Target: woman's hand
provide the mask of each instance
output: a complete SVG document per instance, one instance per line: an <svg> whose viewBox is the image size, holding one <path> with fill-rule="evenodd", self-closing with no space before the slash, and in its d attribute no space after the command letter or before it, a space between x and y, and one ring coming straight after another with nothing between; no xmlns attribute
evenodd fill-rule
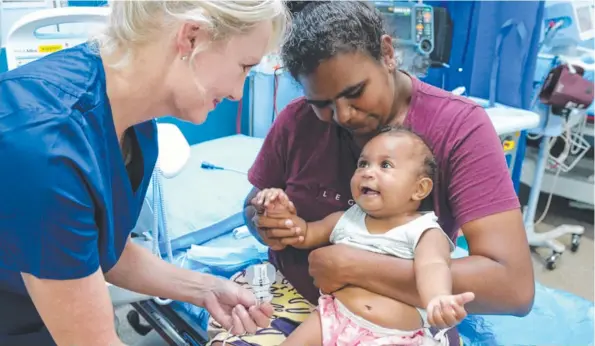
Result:
<svg viewBox="0 0 595 346"><path fill-rule="evenodd" d="M303 233L305 230L305 223L302 219L298 217L295 207L286 195L283 190L277 189L264 189L258 193L256 197L252 199L251 204L256 208L257 212L252 220L262 240L266 244L272 249L278 251L283 249L287 246L297 244L303 240Z"/></svg>
<svg viewBox="0 0 595 346"><path fill-rule="evenodd" d="M200 294L204 296L199 300L197 305L202 306L207 309L211 316L227 330L231 328L231 333L237 335L245 333L254 334L258 327L265 328L269 326L273 310L272 306L268 303L258 305L254 294L248 290L231 281L213 277L209 277L214 281L209 285L207 285L208 289Z"/></svg>
<svg viewBox="0 0 595 346"><path fill-rule="evenodd" d="M316 287L320 288L321 292L325 294L329 294L338 290L349 284L349 269L350 269L354 252L361 251L345 245L338 244L323 247L312 251L309 256L309 273L314 279L314 283Z"/></svg>

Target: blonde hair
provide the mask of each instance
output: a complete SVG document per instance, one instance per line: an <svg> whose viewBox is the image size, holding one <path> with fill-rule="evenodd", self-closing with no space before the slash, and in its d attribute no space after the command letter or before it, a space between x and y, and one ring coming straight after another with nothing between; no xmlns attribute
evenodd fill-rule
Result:
<svg viewBox="0 0 595 346"><path fill-rule="evenodd" d="M116 68L126 65L132 57L135 47L145 45L164 33L176 29L182 22L191 22L209 30L213 41L224 40L234 35L247 33L257 25L265 21L272 21L273 32L268 47L269 52L277 49L289 24L289 14L282 0L198 0L182 1L160 0L114 0L110 2L111 11L106 28L93 40L104 54L113 57L117 53L122 55L112 67ZM208 43L194 47L189 60L192 61L195 56L207 47Z"/></svg>

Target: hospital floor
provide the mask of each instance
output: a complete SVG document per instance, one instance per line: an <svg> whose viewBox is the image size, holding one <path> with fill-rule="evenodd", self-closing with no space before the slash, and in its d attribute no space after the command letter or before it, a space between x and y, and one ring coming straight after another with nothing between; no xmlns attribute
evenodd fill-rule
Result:
<svg viewBox="0 0 595 346"><path fill-rule="evenodd" d="M537 281L546 286L570 292L586 299L594 301L594 274L595 270L594 245L594 215L592 210L579 210L568 206L568 201L554 197L547 215L542 223L536 227L538 232L546 231L563 224L578 224L584 226L586 231L582 239L579 249L575 254L567 250L558 261L556 270L550 271L545 268L545 258L551 254L549 250L538 249L533 255L534 272ZM142 338L129 326L126 316L131 307L123 307L116 311L119 320L118 331L121 338L127 345L142 346L160 346L166 344L153 331L148 337ZM522 185L520 193L520 198L523 205L527 202L528 187ZM547 200L547 195L541 194L538 215L540 217ZM571 239L569 236L558 239L569 247Z"/></svg>

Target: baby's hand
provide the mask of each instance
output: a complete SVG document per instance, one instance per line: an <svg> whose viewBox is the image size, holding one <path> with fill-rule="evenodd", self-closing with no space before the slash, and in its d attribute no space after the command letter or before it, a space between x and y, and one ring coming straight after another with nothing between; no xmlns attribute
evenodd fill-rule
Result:
<svg viewBox="0 0 595 346"><path fill-rule="evenodd" d="M467 315L464 305L474 300L474 293L470 292L457 295L449 295L437 296L430 301L427 308L427 313L428 323L432 326L439 328L446 328L455 326L461 322Z"/></svg>
<svg viewBox="0 0 595 346"><path fill-rule="evenodd" d="M275 213L292 212L293 205L290 201L284 190L275 188L268 189L263 189L257 194L253 200L253 204L258 206L260 212L265 211Z"/></svg>

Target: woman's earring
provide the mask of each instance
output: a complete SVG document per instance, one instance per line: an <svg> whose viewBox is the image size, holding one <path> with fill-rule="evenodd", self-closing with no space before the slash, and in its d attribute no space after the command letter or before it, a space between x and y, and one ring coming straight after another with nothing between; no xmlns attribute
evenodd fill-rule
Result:
<svg viewBox="0 0 595 346"><path fill-rule="evenodd" d="M182 56L181 59L182 61L186 61L188 57L186 56Z"/></svg>
<svg viewBox="0 0 595 346"><path fill-rule="evenodd" d="M392 72L394 68L394 66L391 62L388 66L390 72L391 71Z"/></svg>

